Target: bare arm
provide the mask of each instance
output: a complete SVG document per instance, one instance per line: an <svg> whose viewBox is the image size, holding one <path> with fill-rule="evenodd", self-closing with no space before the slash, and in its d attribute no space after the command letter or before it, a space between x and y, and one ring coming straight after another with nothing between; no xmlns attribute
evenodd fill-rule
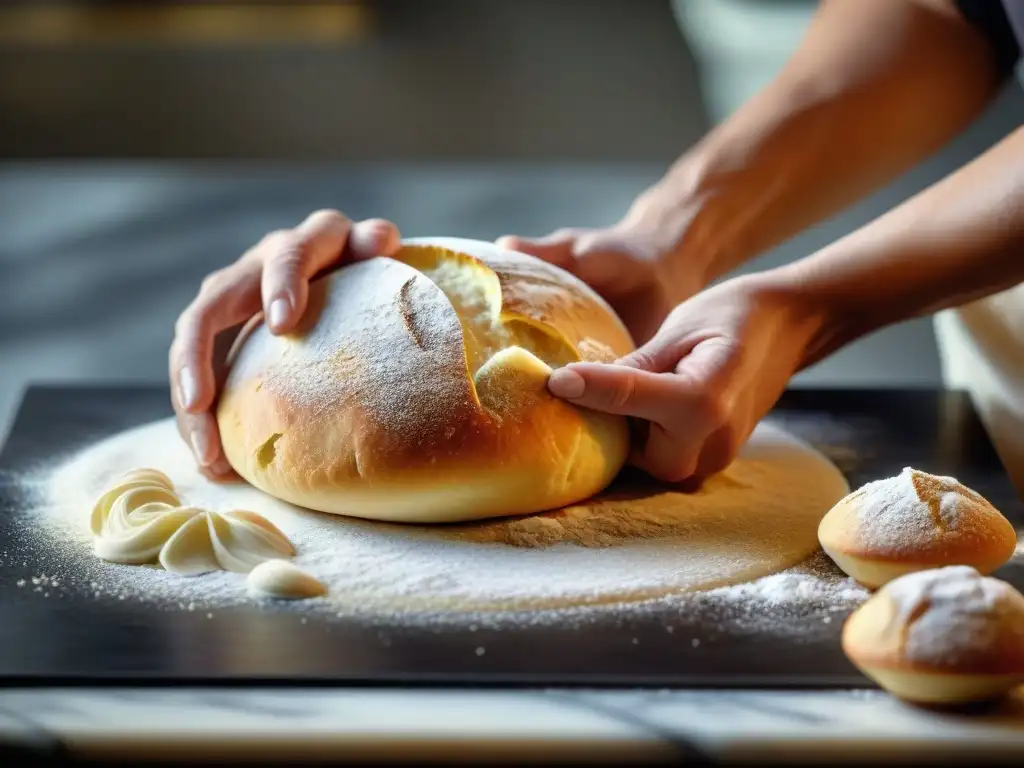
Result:
<svg viewBox="0 0 1024 768"><path fill-rule="evenodd" d="M820 329L806 352L803 367L822 359L846 344L890 324L960 305L1004 290L1024 281L1024 129L1018 129L984 155L888 213L810 257L754 277L793 295L801 306L811 306L821 319Z"/></svg>
<svg viewBox="0 0 1024 768"><path fill-rule="evenodd" d="M962 18L952 0L824 0L801 46L775 80L677 161L662 180L640 197L624 221L660 238L670 261L689 271L697 260L708 282L820 220L844 208L923 160L963 130L997 93L1001 77L985 37Z"/></svg>

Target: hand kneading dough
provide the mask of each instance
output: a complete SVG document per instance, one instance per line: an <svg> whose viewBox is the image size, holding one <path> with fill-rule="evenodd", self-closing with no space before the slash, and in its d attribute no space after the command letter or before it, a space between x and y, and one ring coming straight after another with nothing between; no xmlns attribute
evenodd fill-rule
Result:
<svg viewBox="0 0 1024 768"><path fill-rule="evenodd" d="M842 638L843 651L862 672L895 695L909 701L938 704L954 704L997 699L1024 681L1024 596L1007 583L985 576L964 565L908 574L890 582L858 608L845 623Z"/></svg>
<svg viewBox="0 0 1024 768"><path fill-rule="evenodd" d="M968 565L987 575L1004 564L1013 556L1016 545L1016 533L1011 523L982 496L954 479L905 468L898 476L866 484L841 500L825 515L819 526L819 540L823 549L841 569L864 586L876 588L906 573L950 565Z"/></svg>
<svg viewBox="0 0 1024 768"><path fill-rule="evenodd" d="M227 460L244 479L272 496L312 510L394 522L437 523L526 514L557 508L589 497L603 489L623 466L628 450L627 420L578 408L550 396L545 385L552 369L575 361L613 361L635 348L625 328L599 296L571 274L537 259L470 239L408 239L394 258L378 258L349 265L313 283L303 324L294 334L275 338L256 317L231 352L231 370L216 414Z"/></svg>

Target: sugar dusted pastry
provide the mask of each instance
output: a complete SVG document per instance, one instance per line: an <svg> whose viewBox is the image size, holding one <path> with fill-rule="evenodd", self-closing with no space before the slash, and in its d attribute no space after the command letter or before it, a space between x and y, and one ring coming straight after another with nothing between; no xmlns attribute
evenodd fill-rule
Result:
<svg viewBox="0 0 1024 768"><path fill-rule="evenodd" d="M936 704L958 704L997 699L1024 682L1024 596L1010 585L965 565L909 573L888 583L851 614L842 632L842 647L848 658L866 675L899 698L914 702Z"/></svg>
<svg viewBox="0 0 1024 768"><path fill-rule="evenodd" d="M842 570L866 587L876 588L904 574L924 569L953 565L968 565L987 575L1012 558L1016 545L1016 533L1011 523L985 498L953 478L934 475L906 467L899 475L866 484L839 501L822 519L818 532L821 546Z"/></svg>

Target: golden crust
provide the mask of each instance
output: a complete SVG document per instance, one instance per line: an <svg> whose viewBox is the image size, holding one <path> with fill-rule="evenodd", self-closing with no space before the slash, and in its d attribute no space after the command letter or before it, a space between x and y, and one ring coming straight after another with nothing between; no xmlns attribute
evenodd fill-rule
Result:
<svg viewBox="0 0 1024 768"><path fill-rule="evenodd" d="M885 501L866 486L853 491L837 503L824 517L819 526L819 540L824 550L842 570L865 586L876 588L908 572L951 565L970 565L985 575L995 571L1013 556L1017 539L1013 525L983 496L956 481L907 468L901 476L880 482L894 483L907 479L905 505L884 507ZM957 511L955 522L944 520L938 507L944 494L954 494ZM924 526L916 525L907 503L921 504L926 508ZM890 534L899 535L905 531L906 535L894 543ZM887 526L886 536L879 536L876 531ZM877 523L881 517L888 517L887 522Z"/></svg>
<svg viewBox="0 0 1024 768"><path fill-rule="evenodd" d="M634 348L618 318L593 291L563 271L532 258L473 241L446 240L409 242L394 259L377 258L342 268L311 285L309 307L300 329L287 337L275 337L257 320L236 347L217 413L226 458L244 479L273 496L320 511L394 521L443 522L542 511L587 498L608 484L624 463L629 441L626 420L577 408L550 396L545 386L550 367L537 357L549 357L552 365L580 359L615 359ZM452 273L487 308L492 298L501 315L495 333L507 334L510 343L481 348L483 363L472 371L470 342L487 335L466 312L461 317L449 296L425 274L438 265Z"/></svg>
<svg viewBox="0 0 1024 768"><path fill-rule="evenodd" d="M911 700L935 702L956 702L999 695L1024 682L1024 597L1010 585L966 567L959 566L916 573L891 581L854 611L843 625L842 648L849 659L865 674L896 695Z"/></svg>

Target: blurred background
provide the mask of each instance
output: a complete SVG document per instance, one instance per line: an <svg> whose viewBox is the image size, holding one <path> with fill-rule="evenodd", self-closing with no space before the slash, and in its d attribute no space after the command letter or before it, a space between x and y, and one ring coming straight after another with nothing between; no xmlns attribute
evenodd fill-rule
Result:
<svg viewBox="0 0 1024 768"><path fill-rule="evenodd" d="M689 145L772 77L797 43L816 5L814 0L378 0L306 3L20 2L5 0L0 9L0 435L5 432L23 386L29 381L164 382L173 322L208 272L231 261L269 230L293 225L315 208L336 207L355 217L386 216L408 235L445 234L490 239L506 233L541 234L561 226L607 225ZM797 258L854 228L956 167L1022 122L1024 105L1019 89L1011 87L986 115L947 150L862 204L767 254L746 270ZM942 385L931 323L925 319L880 332L802 374L795 384L891 387Z"/></svg>

